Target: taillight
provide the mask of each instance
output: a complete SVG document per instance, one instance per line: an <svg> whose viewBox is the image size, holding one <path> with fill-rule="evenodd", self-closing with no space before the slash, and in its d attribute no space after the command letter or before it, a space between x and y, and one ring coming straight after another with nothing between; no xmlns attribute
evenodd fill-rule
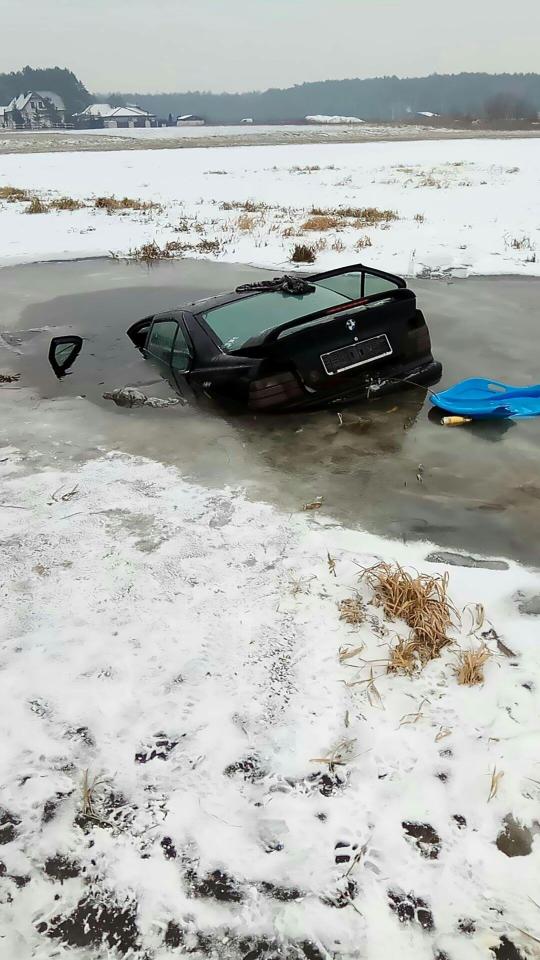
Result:
<svg viewBox="0 0 540 960"><path fill-rule="evenodd" d="M260 378L251 382L249 389L249 406L253 409L262 409L280 406L302 397L304 392L296 376L291 371L285 371Z"/></svg>

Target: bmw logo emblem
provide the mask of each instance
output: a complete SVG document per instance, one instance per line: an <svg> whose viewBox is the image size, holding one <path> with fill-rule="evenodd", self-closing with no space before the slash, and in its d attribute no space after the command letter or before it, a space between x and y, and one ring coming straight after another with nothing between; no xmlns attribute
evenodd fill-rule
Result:
<svg viewBox="0 0 540 960"><path fill-rule="evenodd" d="M348 330L352 332L355 328L356 324L355 320L351 318L349 318L346 322L346 326Z"/></svg>

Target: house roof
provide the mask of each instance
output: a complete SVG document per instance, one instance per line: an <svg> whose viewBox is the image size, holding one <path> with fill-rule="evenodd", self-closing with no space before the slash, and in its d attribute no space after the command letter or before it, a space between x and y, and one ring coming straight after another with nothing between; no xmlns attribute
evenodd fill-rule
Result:
<svg viewBox="0 0 540 960"><path fill-rule="evenodd" d="M155 115L134 105L114 107L106 103L95 103L88 106L82 112L74 115L80 117L98 117L103 119L134 118L140 117L151 118Z"/></svg>
<svg viewBox="0 0 540 960"><path fill-rule="evenodd" d="M50 91L36 91L40 96L49 100L58 110L63 111L66 109L65 104L61 96L54 92Z"/></svg>
<svg viewBox="0 0 540 960"><path fill-rule="evenodd" d="M203 118L198 115L190 114L185 114L187 115L182 115L177 117L177 120L181 121L184 120L202 120Z"/></svg>
<svg viewBox="0 0 540 960"><path fill-rule="evenodd" d="M129 117L142 117L140 116L148 117L152 116L149 112L135 106L131 106L127 107L118 107L112 110L109 116L114 117L120 117L124 116Z"/></svg>
<svg viewBox="0 0 540 960"><path fill-rule="evenodd" d="M57 94L50 91L27 91L12 99L9 105L9 110L22 110L33 97L50 100L55 108L62 111L65 110L65 104L61 97Z"/></svg>
<svg viewBox="0 0 540 960"><path fill-rule="evenodd" d="M88 106L80 113L76 116L86 116L101 117L109 115L113 109L110 104L104 103L95 103Z"/></svg>

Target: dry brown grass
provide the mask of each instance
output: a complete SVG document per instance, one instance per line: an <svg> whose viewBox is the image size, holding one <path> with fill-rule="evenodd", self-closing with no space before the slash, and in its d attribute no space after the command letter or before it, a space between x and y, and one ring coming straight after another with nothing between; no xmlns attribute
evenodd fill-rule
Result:
<svg viewBox="0 0 540 960"><path fill-rule="evenodd" d="M402 673L411 675L422 665L419 657L417 643L415 639L408 639L400 638L396 644L391 649L388 664L388 673Z"/></svg>
<svg viewBox="0 0 540 960"><path fill-rule="evenodd" d="M442 189L443 186L443 182L435 177L431 174L426 174L417 182L416 186L417 188L424 187L428 187L438 189Z"/></svg>
<svg viewBox="0 0 540 960"><path fill-rule="evenodd" d="M366 610L363 601L357 597L351 597L343 600L338 603L339 619L351 625L359 625L366 621Z"/></svg>
<svg viewBox="0 0 540 960"><path fill-rule="evenodd" d="M238 217L236 222L238 229L242 232L252 232L255 227L257 222L256 218L245 213Z"/></svg>
<svg viewBox="0 0 540 960"><path fill-rule="evenodd" d="M421 214L422 213L418 213L414 216L414 220L419 223L423 224L425 221L425 215Z"/></svg>
<svg viewBox="0 0 540 960"><path fill-rule="evenodd" d="M198 252L203 253L216 254L220 252L221 248L221 242L217 239L212 239L204 238L198 242L195 248Z"/></svg>
<svg viewBox="0 0 540 960"><path fill-rule="evenodd" d="M482 644L481 646L475 649L459 651L458 657L455 669L456 676L459 684L464 685L476 685L484 683L484 666L492 658L492 653L486 645Z"/></svg>
<svg viewBox="0 0 540 960"><path fill-rule="evenodd" d="M264 202L249 199L245 201L224 201L219 206L219 210L228 211L238 210L246 213L257 213L268 209L269 205Z"/></svg>
<svg viewBox="0 0 540 960"><path fill-rule="evenodd" d="M110 214L116 212L128 211L129 210L139 211L160 210L161 208L160 204L150 201L144 201L127 197L121 198L117 198L114 196L104 196L95 198L94 205L95 209L104 209Z"/></svg>
<svg viewBox="0 0 540 960"><path fill-rule="evenodd" d="M49 207L38 196L32 197L28 206L25 212L28 214L43 214L49 212Z"/></svg>
<svg viewBox="0 0 540 960"><path fill-rule="evenodd" d="M311 217L335 217L341 219L351 219L355 221L353 226L358 227L372 226L382 223L389 223L399 219L397 213L391 210L383 210L373 207L351 207L323 208L313 207L310 212Z"/></svg>
<svg viewBox="0 0 540 960"><path fill-rule="evenodd" d="M295 244L291 251L289 258L291 262L298 263L313 263L316 259L316 252L313 246L305 244Z"/></svg>
<svg viewBox="0 0 540 960"><path fill-rule="evenodd" d="M488 803L497 796L498 791L501 780L504 778L504 771L497 771L496 765L494 766L490 776L490 788L487 800Z"/></svg>
<svg viewBox="0 0 540 960"><path fill-rule="evenodd" d="M314 215L304 222L301 227L302 231L320 231L320 232L336 228L340 226L341 222L340 218L332 215L322 214L324 215Z"/></svg>
<svg viewBox="0 0 540 960"><path fill-rule="evenodd" d="M148 264L160 261L181 257L185 254L192 251L210 254L218 254L222 248L219 240L204 238L197 243L182 242L178 240L167 241L164 246L160 246L155 240L147 243L138 248L132 248L129 252L128 257ZM113 255L113 259L122 259L117 255Z"/></svg>
<svg viewBox="0 0 540 960"><path fill-rule="evenodd" d="M512 238L510 244L510 248L517 250L533 250L533 244L528 236L524 236L520 238Z"/></svg>
<svg viewBox="0 0 540 960"><path fill-rule="evenodd" d="M0 199L10 202L22 202L30 199L30 196L27 190L10 186L0 187Z"/></svg>
<svg viewBox="0 0 540 960"><path fill-rule="evenodd" d="M70 197L61 197L50 202L50 208L61 211L69 211L71 212L85 208L86 204L83 202Z"/></svg>
<svg viewBox="0 0 540 960"><path fill-rule="evenodd" d="M400 566L382 562L365 570L362 575L373 590L375 603L383 608L386 615L393 619L401 619L409 626L411 633L407 640L400 640L390 652L388 669L396 671L402 669L410 673L412 662L423 666L440 655L442 649L451 642L447 634L454 621L459 616L448 597L448 575L434 576L423 574L413 575Z"/></svg>
<svg viewBox="0 0 540 960"><path fill-rule="evenodd" d="M358 251L373 246L371 238L367 235L363 235L365 236L359 238L354 245L354 248Z"/></svg>

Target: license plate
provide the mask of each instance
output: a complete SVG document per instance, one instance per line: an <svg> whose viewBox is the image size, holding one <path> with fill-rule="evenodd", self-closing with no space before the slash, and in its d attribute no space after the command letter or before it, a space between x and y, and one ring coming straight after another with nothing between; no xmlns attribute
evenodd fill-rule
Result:
<svg viewBox="0 0 540 960"><path fill-rule="evenodd" d="M322 355L321 360L326 373L331 376L353 368L388 356L393 353L387 336L383 334L378 336L355 343L349 345Z"/></svg>

